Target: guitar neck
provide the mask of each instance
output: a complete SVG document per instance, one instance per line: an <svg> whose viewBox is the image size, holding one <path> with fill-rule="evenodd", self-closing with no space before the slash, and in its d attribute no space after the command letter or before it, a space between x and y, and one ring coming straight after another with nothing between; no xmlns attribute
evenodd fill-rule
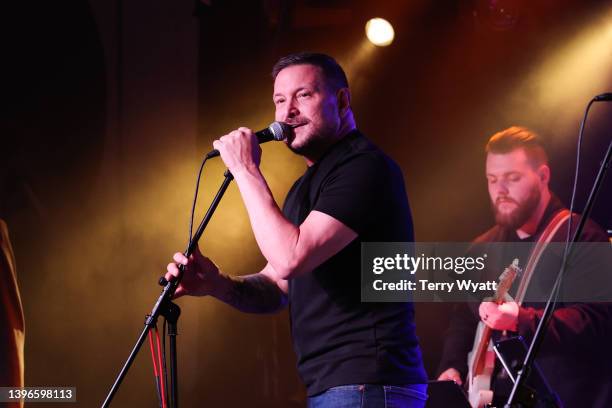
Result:
<svg viewBox="0 0 612 408"><path fill-rule="evenodd" d="M489 349L489 345L492 333L492 329L481 321L480 324L482 329L480 338L476 338L473 350L473 357L470 363L469 361L471 375L475 377L483 373L485 366L486 357ZM507 268L506 268L500 277L498 287L490 301L491 301L497 304L502 304L506 295L513 283L518 270L518 260L516 260Z"/></svg>
<svg viewBox="0 0 612 408"><path fill-rule="evenodd" d="M492 334L492 329L484 324L481 340L478 345L474 352L475 352L473 361L474 365L472 368L472 377L482 374L484 368L485 360L485 356L487 352L489 344Z"/></svg>

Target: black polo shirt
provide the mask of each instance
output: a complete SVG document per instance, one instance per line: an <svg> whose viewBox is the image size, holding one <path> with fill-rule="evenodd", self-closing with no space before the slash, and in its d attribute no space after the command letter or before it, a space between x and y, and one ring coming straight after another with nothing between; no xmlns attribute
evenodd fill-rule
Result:
<svg viewBox="0 0 612 408"><path fill-rule="evenodd" d="M360 297L360 270L361 242L400 242L413 241L413 226L402 174L398 166L359 132L354 130L332 147L297 180L289 192L282 212L296 226L300 225L311 211L315 210L327 214L343 223L357 233L358 237L338 253L312 271L289 281L289 299L292 337L298 360L298 369L310 397L334 386L348 384L381 384L398 385L427 382L415 329L413 303L362 303Z"/></svg>

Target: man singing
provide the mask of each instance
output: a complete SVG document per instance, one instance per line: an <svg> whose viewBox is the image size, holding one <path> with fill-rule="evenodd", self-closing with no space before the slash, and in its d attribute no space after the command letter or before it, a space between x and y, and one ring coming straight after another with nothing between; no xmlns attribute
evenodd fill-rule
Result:
<svg viewBox="0 0 612 408"><path fill-rule="evenodd" d="M528 243L541 242L544 234L551 233L551 242L566 242L569 213L554 194L549 190L550 170L546 153L538 137L531 130L521 127L511 127L492 136L486 147L486 177L496 225L474 240L479 244L499 242L525 243L524 247L533 247ZM606 303L564 302L562 298L545 333L544 343L536 360L544 376L565 407L612 407L612 375L609 369L612 359L606 339L612 332L609 320L612 315L610 308ZM504 332L521 336L530 342L542 315L545 301L552 287L559 269L550 265L558 265L550 253L544 253L535 268L526 293L537 287L541 289L540 302L524 302L520 305L515 301L507 301L499 305L492 302L461 304L455 308L446 337L440 368L439 380L453 380L461 385L467 372L467 355L472 347L478 319L495 331L494 338ZM576 269L567 272L564 279L565 288L584 286L585 282L609 282L610 265L597 265L597 260L587 258L575 263ZM499 369L494 382L494 405L502 407L509 392L507 378L503 380L503 370ZM606 242L607 238L603 230L588 220L579 241L586 242ZM517 254L509 253L491 263L491 278L495 279ZM529 252L520 256L523 268L529 257ZM578 216L574 215L573 226L575 231ZM514 287L521 287L519 277Z"/></svg>
<svg viewBox="0 0 612 408"><path fill-rule="evenodd" d="M426 399L426 376L415 331L413 303L361 303L360 298L360 247L362 242L413 242L413 226L402 175L398 166L357 130L350 102L350 94L345 73L333 58L322 54L300 53L281 58L273 68L275 119L290 124L295 132L286 139L287 147L306 160L307 170L294 184L287 196L282 211L277 205L259 168L261 150L252 131L242 126L212 143L237 182L258 245L267 262L263 270L251 275L236 277L222 273L212 261L197 252L189 259L177 252L168 267L167 280L178 276L177 263L187 267L175 295L212 296L242 311L254 313L272 313L289 304L293 344L298 360L298 370L306 386L309 407L423 407Z"/></svg>

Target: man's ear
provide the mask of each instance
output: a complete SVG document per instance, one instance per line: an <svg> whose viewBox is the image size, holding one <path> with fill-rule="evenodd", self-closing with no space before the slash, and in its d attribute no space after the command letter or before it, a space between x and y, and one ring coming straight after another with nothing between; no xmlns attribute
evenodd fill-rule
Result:
<svg viewBox="0 0 612 408"><path fill-rule="evenodd" d="M347 110L350 109L350 92L348 88L342 88L337 91L338 112L340 113L340 116L344 116L345 113L346 115Z"/></svg>
<svg viewBox="0 0 612 408"><path fill-rule="evenodd" d="M548 165L544 164L540 165L537 171L538 176L541 182L542 182L547 185L549 184L550 180L550 169Z"/></svg>

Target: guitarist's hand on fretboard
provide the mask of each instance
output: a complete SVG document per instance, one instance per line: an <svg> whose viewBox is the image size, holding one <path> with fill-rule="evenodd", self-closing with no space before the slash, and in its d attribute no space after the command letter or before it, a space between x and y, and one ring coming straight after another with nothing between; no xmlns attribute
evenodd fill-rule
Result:
<svg viewBox="0 0 612 408"><path fill-rule="evenodd" d="M482 322L492 329L502 331L517 331L518 325L519 305L513 300L509 300L500 304L488 301L484 301L480 304L479 313Z"/></svg>

